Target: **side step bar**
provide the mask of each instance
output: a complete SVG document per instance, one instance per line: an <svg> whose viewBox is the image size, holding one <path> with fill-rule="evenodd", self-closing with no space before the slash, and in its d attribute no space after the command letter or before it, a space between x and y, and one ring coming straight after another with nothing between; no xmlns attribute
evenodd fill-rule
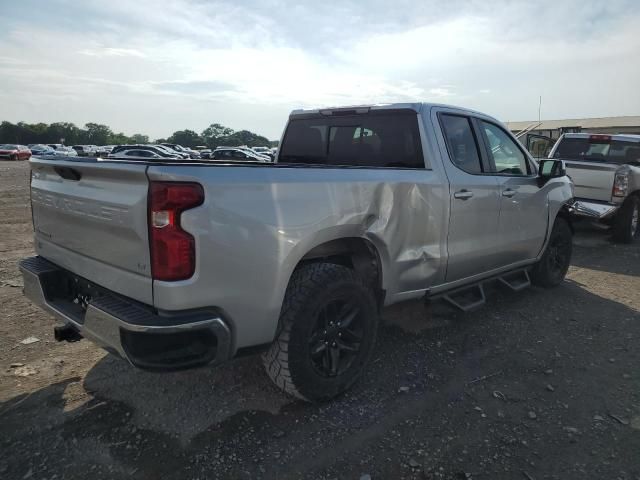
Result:
<svg viewBox="0 0 640 480"><path fill-rule="evenodd" d="M527 270L522 270L520 271L512 272L506 275L498 277L498 280L512 290L516 292L520 291L530 286L531 284L530 278Z"/></svg>
<svg viewBox="0 0 640 480"><path fill-rule="evenodd" d="M449 293L443 295L443 299L453 306L465 312L471 311L480 307L486 303L486 299L482 282L474 285L464 287L454 290Z"/></svg>
<svg viewBox="0 0 640 480"><path fill-rule="evenodd" d="M500 275L482 280L482 281L454 289L448 292L438 294L428 298L433 300L442 299L454 307L464 312L469 312L478 308L486 303L486 298L484 290L484 284L496 280L510 289L515 292L521 291L531 285L529 274L527 269L520 269Z"/></svg>

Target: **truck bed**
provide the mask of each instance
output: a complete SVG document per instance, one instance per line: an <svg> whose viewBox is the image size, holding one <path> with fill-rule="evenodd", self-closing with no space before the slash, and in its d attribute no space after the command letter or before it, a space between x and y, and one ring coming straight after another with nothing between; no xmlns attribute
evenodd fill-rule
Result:
<svg viewBox="0 0 640 480"><path fill-rule="evenodd" d="M236 347L271 342L289 277L301 257L316 246L336 238L366 238L378 251L385 269L384 286L388 302L397 301L398 296L422 295L429 285L443 283L446 263L446 233L449 203L441 200L448 195L446 183L434 170L337 168L275 164L218 164L192 161L152 162L96 160L91 158L46 160L37 158L32 160L36 250L38 255L103 287L163 311L224 307L224 316L230 320L233 336L243 340ZM203 186L205 194L204 204L181 213L182 228L194 237L197 252L195 274L187 280L168 282L151 279L149 267L149 243L147 221L147 191L152 181L197 182Z"/></svg>

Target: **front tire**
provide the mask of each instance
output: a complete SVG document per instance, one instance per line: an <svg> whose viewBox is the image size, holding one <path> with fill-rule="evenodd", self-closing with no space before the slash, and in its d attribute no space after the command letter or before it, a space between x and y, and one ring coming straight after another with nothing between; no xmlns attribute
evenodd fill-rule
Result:
<svg viewBox="0 0 640 480"><path fill-rule="evenodd" d="M613 235L614 241L621 243L631 243L640 237L640 200L637 196L633 195L627 198L616 215L613 227Z"/></svg>
<svg viewBox="0 0 640 480"><path fill-rule="evenodd" d="M530 272L530 277L533 284L546 288L555 287L564 280L570 264L572 252L572 231L567 220L558 216L555 221L547 246L543 255Z"/></svg>
<svg viewBox="0 0 640 480"><path fill-rule="evenodd" d="M378 311L373 293L352 269L339 265L326 263L313 263L298 267L294 272L287 288L280 316L279 331L269 350L263 356L263 362L270 378L283 391L302 400L313 402L329 400L350 388L358 379L368 363L376 340L378 324Z"/></svg>

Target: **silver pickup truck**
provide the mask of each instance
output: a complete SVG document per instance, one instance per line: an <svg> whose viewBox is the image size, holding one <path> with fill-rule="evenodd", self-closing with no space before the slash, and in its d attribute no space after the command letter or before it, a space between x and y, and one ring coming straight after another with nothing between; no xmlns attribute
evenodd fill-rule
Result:
<svg viewBox="0 0 640 480"><path fill-rule="evenodd" d="M582 133L569 133L561 136L549 154L549 158L561 159L565 161L567 172L574 182L576 202L573 206L574 215L597 220L612 226L614 240L629 244L640 237L640 135L609 135Z"/></svg>
<svg viewBox="0 0 640 480"><path fill-rule="evenodd" d="M532 282L548 288L562 282L570 263L572 234L567 217L572 188L561 161L545 160L538 166L499 121L475 111L439 105L415 103L292 112L275 163L225 163L177 160L127 161L79 158L31 159L31 196L37 256L21 260L25 294L63 323L55 329L57 340L88 338L137 367L152 370L182 369L220 362L261 348L267 372L281 390L308 401L326 400L346 390L361 374L374 348L380 307L408 299L439 296L464 309L482 304L484 282L495 279L517 290Z"/></svg>

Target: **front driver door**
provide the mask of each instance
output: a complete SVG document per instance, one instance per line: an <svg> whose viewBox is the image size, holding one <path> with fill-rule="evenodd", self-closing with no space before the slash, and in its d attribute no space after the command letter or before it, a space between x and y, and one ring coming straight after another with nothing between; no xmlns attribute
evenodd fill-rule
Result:
<svg viewBox="0 0 640 480"><path fill-rule="evenodd" d="M538 187L536 169L520 145L507 131L497 124L484 120L477 120L477 126L490 163L500 188L499 244L501 267L518 262L535 258L541 250L546 237L548 218L548 189Z"/></svg>
<svg viewBox="0 0 640 480"><path fill-rule="evenodd" d="M441 111L437 114L446 146L442 153L446 174L449 180L450 208L449 228L447 243L448 259L446 277L446 282L451 282L489 271L499 266L496 247L497 242L500 199L498 185L494 175L480 153L478 138L472 127L472 120L468 116Z"/></svg>

